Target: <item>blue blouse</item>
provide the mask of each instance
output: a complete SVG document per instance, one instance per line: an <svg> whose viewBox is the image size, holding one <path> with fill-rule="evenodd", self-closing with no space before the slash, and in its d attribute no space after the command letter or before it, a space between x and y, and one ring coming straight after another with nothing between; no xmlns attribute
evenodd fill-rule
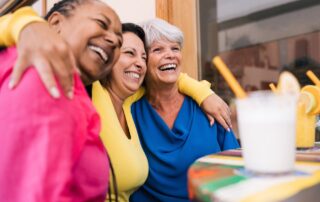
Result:
<svg viewBox="0 0 320 202"><path fill-rule="evenodd" d="M142 146L148 159L149 165L149 174L146 183L141 187L131 196L130 201L135 202L154 202L158 201L167 202L189 202L187 188L187 171L191 164L197 159L205 155L239 147L238 143L233 133L227 131L217 122L211 127L206 116L195 102L190 97L185 97L184 101L171 130L156 111L149 103L145 97L132 105L132 113Z"/></svg>

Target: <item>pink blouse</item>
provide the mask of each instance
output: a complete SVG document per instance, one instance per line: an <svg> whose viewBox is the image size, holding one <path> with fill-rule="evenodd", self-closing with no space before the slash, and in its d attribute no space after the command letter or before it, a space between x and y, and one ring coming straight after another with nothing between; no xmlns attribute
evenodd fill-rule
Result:
<svg viewBox="0 0 320 202"><path fill-rule="evenodd" d="M74 99L70 100L62 96L59 100L50 97L34 68L29 68L18 86L13 90L8 89L9 78L17 55L16 48L12 47L0 52L0 201L20 202L25 201L29 202L92 201L104 201L107 192L109 176L109 167L107 154L102 143L99 138L100 122L99 117L92 104L78 75L74 76L75 82Z"/></svg>

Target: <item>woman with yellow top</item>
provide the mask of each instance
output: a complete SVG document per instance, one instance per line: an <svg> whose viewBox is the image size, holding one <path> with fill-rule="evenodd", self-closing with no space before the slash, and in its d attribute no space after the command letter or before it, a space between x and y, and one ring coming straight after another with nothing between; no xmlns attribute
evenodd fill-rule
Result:
<svg viewBox="0 0 320 202"><path fill-rule="evenodd" d="M129 95L134 93L140 86L143 80L146 69L145 59L146 59L144 44L144 32L139 27L132 24L123 24L124 39L120 57L112 71L111 76L104 81L104 88L98 83L93 84L93 100L102 120L102 129L101 136L105 145L109 151L110 157L114 166L117 181L117 185L120 201L127 201L131 193L145 182L148 172L148 168L147 161L140 144L130 111L130 103L140 95L134 95L133 97L126 99ZM208 89L206 84L198 84L184 75L179 78L184 85L180 85L182 90L190 90L188 85L194 86L193 92L198 98L198 104L211 93ZM205 103L210 106L210 102L221 99L215 95L211 95ZM112 198L115 198L115 190L113 190ZM198 87L204 89L201 92Z"/></svg>
<svg viewBox="0 0 320 202"><path fill-rule="evenodd" d="M146 52L144 46L145 37L142 28L134 24L128 23L122 24L123 36L123 44L120 50L120 56L118 61L113 68L110 75L103 81L104 87L101 86L99 82L94 83L93 87L92 96L93 101L102 121L102 128L100 136L109 153L110 158L113 165L116 178L119 201L129 201L129 195L145 182L148 174L148 163L140 144L136 129L131 116L130 108L127 107L127 98L138 90L144 79L146 68ZM116 198L114 189L111 193L112 201Z"/></svg>

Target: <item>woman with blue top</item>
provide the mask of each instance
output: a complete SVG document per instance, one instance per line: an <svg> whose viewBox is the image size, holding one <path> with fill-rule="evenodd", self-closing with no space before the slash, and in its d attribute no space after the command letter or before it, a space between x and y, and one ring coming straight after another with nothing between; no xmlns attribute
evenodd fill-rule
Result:
<svg viewBox="0 0 320 202"><path fill-rule="evenodd" d="M146 93L140 100L132 105L132 113L139 136L141 144L147 157L149 165L149 174L147 180L144 185L140 188L131 196L130 201L137 202L145 201L184 202L188 201L187 184L187 171L190 165L198 158L205 155L239 147L237 140L231 130L226 130L217 122L211 127L205 114L191 98L184 95L179 92L177 82L181 69L182 56L181 51L183 43L183 34L178 28L160 19L154 19L147 22L142 25L146 33L148 59L147 64L148 68L145 80L146 88Z"/></svg>

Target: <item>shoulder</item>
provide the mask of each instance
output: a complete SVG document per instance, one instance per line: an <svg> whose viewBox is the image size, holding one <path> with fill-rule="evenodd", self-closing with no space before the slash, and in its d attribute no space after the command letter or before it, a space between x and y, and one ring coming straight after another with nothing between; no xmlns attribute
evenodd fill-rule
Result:
<svg viewBox="0 0 320 202"><path fill-rule="evenodd" d="M90 101L81 82L80 78L76 78L75 95L74 99L70 100L62 95L60 99L55 99L50 96L40 79L38 74L34 68L29 68L24 74L18 86L11 90L8 87L10 72L5 77L0 85L0 103L2 114L3 116L6 112L10 114L16 113L15 118L21 117L26 117L26 122L35 120L32 119L39 119L39 123L43 120L58 120L60 119L65 121L65 124L69 120L75 120L78 115L85 113L80 111L81 106L90 108ZM10 106L9 108L2 106Z"/></svg>
<svg viewBox="0 0 320 202"><path fill-rule="evenodd" d="M10 47L12 48L7 48L0 50L0 84L8 77L12 70L12 69L17 57L17 51L15 47Z"/></svg>

